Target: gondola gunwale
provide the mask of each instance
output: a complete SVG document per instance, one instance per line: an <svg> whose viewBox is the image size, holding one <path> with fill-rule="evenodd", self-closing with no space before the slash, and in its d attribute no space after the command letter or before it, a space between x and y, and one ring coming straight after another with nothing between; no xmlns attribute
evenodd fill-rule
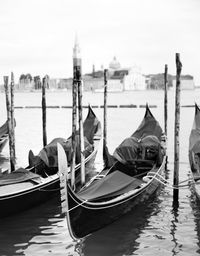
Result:
<svg viewBox="0 0 200 256"><path fill-rule="evenodd" d="M96 210L101 209L102 206L106 204L106 208L109 207L113 207L119 204L121 204L137 196L142 193L152 184L152 180L161 172L165 164L166 160L166 156L164 156L163 161L161 165L155 173L155 175L147 182L142 183L144 186L125 193L125 194L129 194L127 193L131 192L129 195L125 196L124 195L124 194L118 196L116 199L121 197L123 196L124 198L119 199L118 203L116 205L115 202L110 202L114 200L112 198L110 201L100 202L96 202L82 199L80 196L76 195L69 185L67 183L67 188L69 192L70 197L79 205L87 209ZM92 208L92 206L96 207L100 207L98 208ZM153 170L151 169L149 172L150 172ZM67 210L71 211L70 209ZM104 208L105 208L104 206L102 209ZM89 205L88 207L86 206Z"/></svg>

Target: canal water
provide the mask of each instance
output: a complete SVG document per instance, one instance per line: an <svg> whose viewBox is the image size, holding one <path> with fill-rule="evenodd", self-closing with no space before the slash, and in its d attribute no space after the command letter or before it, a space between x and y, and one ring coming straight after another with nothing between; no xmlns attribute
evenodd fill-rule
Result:
<svg viewBox="0 0 200 256"><path fill-rule="evenodd" d="M200 255L200 205L191 189L186 187L179 190L179 205L173 205L173 190L169 187L163 187L158 195L135 209L111 225L78 242L72 240L69 235L65 218L60 213L60 206L58 198L54 198L39 206L11 217L0 220L0 256L26 255L30 256L39 255L45 256L47 255L64 256L68 255L105 256L160 255L164 256L179 255ZM135 92L108 93L108 105L120 105L135 104L137 108L108 108L108 146L111 154L123 139L131 135L137 128L145 113L144 105L147 103L153 106L152 113L164 128L164 95L163 91L133 91ZM36 155L42 147L42 120L41 109L35 108L16 108L15 112L16 124L16 145L17 165L25 167L28 162L28 152L31 148ZM193 121L194 113L194 107L184 107L188 105L194 105L195 101L200 104L199 96L200 90L181 91L181 107L180 142L180 181L187 179L189 174L188 151L189 136ZM68 137L71 132L71 109L65 108L48 108L47 113L47 137L49 142L56 137ZM168 115L168 170L166 175L171 185L173 180L174 141L175 91L169 91L168 98L169 110ZM41 92L19 93L15 92L15 106L20 107L41 105ZM62 106L71 105L71 92L64 91L60 92L47 92L47 106ZM83 96L83 104L103 105L103 93L85 92ZM6 117L5 93L0 93L0 125L5 121ZM100 149L95 162L97 170L102 164L102 152ZM103 108L94 108L96 114L103 123ZM8 144L0 156L1 161L5 160L8 156ZM6 167L6 162L1 162L1 166ZM88 112L84 108L84 118Z"/></svg>

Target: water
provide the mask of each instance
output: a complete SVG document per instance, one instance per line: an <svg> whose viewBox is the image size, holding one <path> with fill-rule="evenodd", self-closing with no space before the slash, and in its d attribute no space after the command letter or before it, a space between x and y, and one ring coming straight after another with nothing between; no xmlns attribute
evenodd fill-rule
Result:
<svg viewBox="0 0 200 256"><path fill-rule="evenodd" d="M179 190L179 206L173 205L173 192L171 188L163 187L159 195L150 200L111 225L78 242L73 241L69 235L65 219L60 214L60 205L55 198L39 206L12 217L0 220L0 256L26 255L30 256L39 255L63 255L107 256L158 255L166 256L177 255L200 255L200 204L196 199L193 192L187 187ZM17 122L16 131L16 149L18 166L26 166L29 148L37 155L42 146L42 126L41 109L15 109L15 117ZM122 140L133 133L138 126L144 115L144 108L108 109L108 145L111 153ZM163 91L138 92L108 93L108 104L134 104L139 105L148 103L158 107L151 109L154 115L163 127ZM187 179L189 174L188 151L188 141L194 115L194 108L181 107L180 146L180 181ZM71 131L71 109L47 109L47 136L49 141L56 137L68 137ZM173 179L173 164L174 154L173 150L174 130L174 91L169 91L168 99L169 103L168 132L168 152L169 160L167 176L171 184ZM15 93L15 106L41 105L41 93ZM47 105L71 105L71 92L48 92L47 97ZM181 91L181 105L192 105L195 101L199 104L198 97L200 90L194 91ZM103 104L103 94L86 92L83 97L84 104L89 104L99 105ZM1 112L0 125L4 122L6 118L5 95L0 93L0 106ZM97 116L103 121L103 109L94 109ZM100 150L96 160L97 169L101 164L102 159ZM8 145L4 151L4 156L8 156ZM87 114L84 108L84 117Z"/></svg>

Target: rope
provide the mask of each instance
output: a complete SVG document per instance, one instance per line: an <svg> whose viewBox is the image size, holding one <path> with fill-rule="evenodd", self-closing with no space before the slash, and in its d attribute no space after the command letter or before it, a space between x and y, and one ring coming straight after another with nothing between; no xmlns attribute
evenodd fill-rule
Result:
<svg viewBox="0 0 200 256"><path fill-rule="evenodd" d="M147 176L145 176L145 178L149 178L153 179L152 178L156 180L162 184L169 188L176 189L182 188L184 187L188 187L189 185L190 184L180 185L181 184L185 182L190 182L188 181L192 182L192 179L191 178L184 180L178 183L180 184L176 186L170 184L168 180L167 180L162 176L160 174L152 173L154 172L149 172Z"/></svg>
<svg viewBox="0 0 200 256"><path fill-rule="evenodd" d="M81 203L79 203L75 206L66 211L67 212L69 212L73 210L87 202L89 200L85 200Z"/></svg>

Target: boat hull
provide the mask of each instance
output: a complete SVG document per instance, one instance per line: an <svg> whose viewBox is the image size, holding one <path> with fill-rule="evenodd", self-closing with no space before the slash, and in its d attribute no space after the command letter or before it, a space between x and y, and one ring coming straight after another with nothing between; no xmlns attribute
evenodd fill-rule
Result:
<svg viewBox="0 0 200 256"><path fill-rule="evenodd" d="M56 178L50 177L49 182L43 183L45 184L37 185L34 186L30 189L25 189L20 192L17 192L12 194L8 193L7 195L1 196L0 194L0 217L6 217L10 215L15 214L33 207L38 205L48 200L53 197L57 196L60 199L59 195L60 191L60 182L59 177L57 174ZM94 163L97 152L97 148L88 158L85 163L86 169L86 175L90 176L91 170L94 166ZM79 164L76 168L76 171L78 180L81 180L79 179L80 173L80 169Z"/></svg>
<svg viewBox="0 0 200 256"><path fill-rule="evenodd" d="M115 203L108 204L102 207L102 205L92 205L87 202L83 203L79 198L75 196L70 187L68 185L68 202L69 208L68 213L68 217L71 221L68 221L68 226L71 236L75 239L82 238L108 225L116 220L120 217L128 212L134 208L139 204L143 203L156 193L161 183L156 179L152 179L150 183L137 193L126 197L119 202ZM164 164L163 167L159 169L158 174L164 176Z"/></svg>

